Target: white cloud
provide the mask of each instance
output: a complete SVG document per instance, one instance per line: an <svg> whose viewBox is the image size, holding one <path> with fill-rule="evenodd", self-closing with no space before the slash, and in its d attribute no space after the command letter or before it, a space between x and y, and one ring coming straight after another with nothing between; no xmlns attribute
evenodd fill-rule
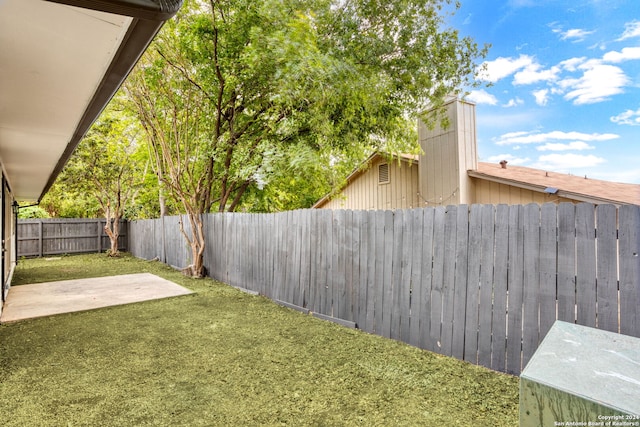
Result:
<svg viewBox="0 0 640 427"><path fill-rule="evenodd" d="M520 165L525 164L531 160L528 158L517 157L510 154L500 154L498 155L492 156L487 159L487 162L492 163L498 163L502 161L502 160L506 160L509 164L516 165Z"/></svg>
<svg viewBox="0 0 640 427"><path fill-rule="evenodd" d="M501 135L495 142L498 145L525 144L542 144L557 141L581 141L585 142L590 141L605 141L619 138L619 135L610 133L602 134L597 133L589 134L574 131L570 132L558 131L554 131L546 133L522 132L514 132Z"/></svg>
<svg viewBox="0 0 640 427"><path fill-rule="evenodd" d="M524 101L521 99L517 97L514 99L510 99L507 104L504 104L503 107L509 108L524 104Z"/></svg>
<svg viewBox="0 0 640 427"><path fill-rule="evenodd" d="M619 63L628 60L633 60L640 59L640 47L624 47L621 52L613 51L608 52L603 56L603 60L607 62Z"/></svg>
<svg viewBox="0 0 640 427"><path fill-rule="evenodd" d="M540 156L537 162L532 166L536 168L552 170L564 170L578 168L594 167L607 161L603 158L592 155L584 155L569 153L565 154L551 154Z"/></svg>
<svg viewBox="0 0 640 427"><path fill-rule="evenodd" d="M509 58L500 57L492 61L487 61L482 65L486 68L478 74L478 78L482 80L494 83L534 63L533 58L527 55L521 55L517 58L507 57Z"/></svg>
<svg viewBox="0 0 640 427"><path fill-rule="evenodd" d="M507 131L515 127L520 128L527 128L531 126L531 123L538 123L541 119L541 115L539 111L518 109L502 109L497 112L487 112L486 109L478 109L476 119L477 123L482 123L482 125L492 128L496 132Z"/></svg>
<svg viewBox="0 0 640 427"><path fill-rule="evenodd" d="M533 91L532 93L535 98L537 106L538 105L543 106L547 105L549 98L549 90L547 89L540 89L542 90Z"/></svg>
<svg viewBox="0 0 640 427"><path fill-rule="evenodd" d="M595 147L590 145L583 141L574 141L567 144L561 143L547 143L544 145L535 148L539 151L562 151L577 150L577 151L594 149Z"/></svg>
<svg viewBox="0 0 640 427"><path fill-rule="evenodd" d="M593 60L587 62L579 67L585 71L582 77L578 79L566 79L560 83L560 87L571 90L565 95L565 99L572 100L574 105L591 104L608 100L610 96L623 93L623 88L629 81L623 70L615 66L603 64L599 61Z"/></svg>
<svg viewBox="0 0 640 427"><path fill-rule="evenodd" d="M586 57L580 57L578 58L571 58L567 60L560 62L559 65L561 67L568 71L573 72L577 70L578 66L582 65L586 60Z"/></svg>
<svg viewBox="0 0 640 427"><path fill-rule="evenodd" d="M534 0L509 0L508 3L510 7L514 8L529 7L534 6L538 3Z"/></svg>
<svg viewBox="0 0 640 427"><path fill-rule="evenodd" d="M640 21L635 20L625 24L625 30L621 36L621 37L617 39L617 41L621 41L627 39L635 37L640 37Z"/></svg>
<svg viewBox="0 0 640 427"><path fill-rule="evenodd" d="M477 104L482 104L497 105L498 101L494 95L490 94L484 90L478 90L472 91L465 98Z"/></svg>
<svg viewBox="0 0 640 427"><path fill-rule="evenodd" d="M617 115L610 118L611 122L617 123L623 125L640 126L640 108L635 111L631 110L627 110Z"/></svg>
<svg viewBox="0 0 640 427"><path fill-rule="evenodd" d="M541 64L533 63L528 65L522 70L517 72L514 76L513 85L523 85L536 83L542 81L552 81L556 80L558 75L561 72L560 68L555 66L546 70L541 70Z"/></svg>
<svg viewBox="0 0 640 427"><path fill-rule="evenodd" d="M561 40L571 40L576 42L583 41L586 36L591 34L595 31L588 31L581 29L570 29L566 31L554 30L552 31L557 32L561 34Z"/></svg>

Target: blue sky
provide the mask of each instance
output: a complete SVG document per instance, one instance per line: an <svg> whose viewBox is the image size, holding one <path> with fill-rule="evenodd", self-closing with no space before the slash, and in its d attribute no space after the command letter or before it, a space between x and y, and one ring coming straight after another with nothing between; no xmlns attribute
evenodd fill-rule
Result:
<svg viewBox="0 0 640 427"><path fill-rule="evenodd" d="M497 162L505 158L511 164L620 182L640 183L640 2L633 0L461 0L462 6L449 21L449 25L474 38L479 45L491 43L482 80L493 85L472 90L467 98L475 103L480 161Z"/></svg>

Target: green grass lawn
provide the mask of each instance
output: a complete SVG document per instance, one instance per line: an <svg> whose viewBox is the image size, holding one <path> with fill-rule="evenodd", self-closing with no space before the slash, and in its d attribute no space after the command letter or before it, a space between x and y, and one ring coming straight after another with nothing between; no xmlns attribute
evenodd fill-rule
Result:
<svg viewBox="0 0 640 427"><path fill-rule="evenodd" d="M518 379L363 332L349 329L278 306L264 297L252 296L210 279L190 279L159 263L143 261L127 256L115 260L99 254L61 257L55 260L36 259L21 261L15 274L14 284L142 272L151 272L197 292L186 296L24 321L0 326L0 410L3 426L219 426L274 425L311 426L515 426L518 422Z"/></svg>

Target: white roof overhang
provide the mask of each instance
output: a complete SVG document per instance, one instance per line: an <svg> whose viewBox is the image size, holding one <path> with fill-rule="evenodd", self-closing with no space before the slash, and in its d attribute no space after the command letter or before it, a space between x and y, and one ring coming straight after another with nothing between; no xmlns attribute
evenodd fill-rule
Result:
<svg viewBox="0 0 640 427"><path fill-rule="evenodd" d="M0 0L0 162L7 182L15 198L22 201L39 201L53 183L79 142L110 100L166 19L170 18L180 7L182 0L116 0L108 1L66 0Z"/></svg>

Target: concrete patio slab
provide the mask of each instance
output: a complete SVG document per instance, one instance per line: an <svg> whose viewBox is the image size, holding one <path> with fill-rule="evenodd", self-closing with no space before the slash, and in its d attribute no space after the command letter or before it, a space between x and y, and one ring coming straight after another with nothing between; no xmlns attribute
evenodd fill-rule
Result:
<svg viewBox="0 0 640 427"><path fill-rule="evenodd" d="M141 273L95 278L71 280L16 286L10 288L7 298L0 317L0 323L12 322L26 319L80 311L176 296L190 294L194 292L172 282L149 273Z"/></svg>

